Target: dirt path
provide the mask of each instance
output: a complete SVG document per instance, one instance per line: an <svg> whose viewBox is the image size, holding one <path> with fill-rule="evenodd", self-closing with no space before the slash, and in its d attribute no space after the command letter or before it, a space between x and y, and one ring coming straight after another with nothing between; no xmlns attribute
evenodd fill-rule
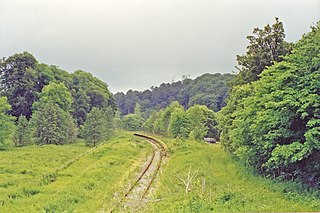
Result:
<svg viewBox="0 0 320 213"><path fill-rule="evenodd" d="M163 159L166 154L166 148L157 140L153 138L139 134L135 134L135 136L143 138L152 145L153 149L153 153L147 158L145 163L142 165L142 169L137 176L136 180L131 184L131 186L124 195L117 203L113 209L109 211L111 212L118 211L133 212L139 209L149 201L151 195L150 191L151 185L157 174L161 166Z"/></svg>

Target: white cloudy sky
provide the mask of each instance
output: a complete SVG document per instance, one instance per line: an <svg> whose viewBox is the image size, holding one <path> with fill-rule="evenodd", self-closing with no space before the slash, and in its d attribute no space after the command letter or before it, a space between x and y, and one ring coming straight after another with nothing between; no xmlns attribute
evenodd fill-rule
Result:
<svg viewBox="0 0 320 213"><path fill-rule="evenodd" d="M268 23L272 24L275 17L279 17L284 24L288 41L297 41L303 33L308 32L310 26L320 20L320 0L314 0L199 0L0 0L0 57L7 57L19 52L26 51L31 52L40 62L56 65L71 72L80 69L87 71L100 78L108 84L112 92L123 91L130 89L146 89L153 85L180 79L182 75L189 75L195 77L207 72L214 73L226 73L234 71L236 55L245 53L247 43L246 36L251 34L253 27L262 27Z"/></svg>

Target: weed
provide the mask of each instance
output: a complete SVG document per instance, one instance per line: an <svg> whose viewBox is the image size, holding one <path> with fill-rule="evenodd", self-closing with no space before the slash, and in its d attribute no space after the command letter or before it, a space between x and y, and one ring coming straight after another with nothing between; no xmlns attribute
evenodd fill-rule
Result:
<svg viewBox="0 0 320 213"><path fill-rule="evenodd" d="M25 188L24 187L23 192L26 197L29 197L37 194L41 192L40 191L36 189L29 188Z"/></svg>

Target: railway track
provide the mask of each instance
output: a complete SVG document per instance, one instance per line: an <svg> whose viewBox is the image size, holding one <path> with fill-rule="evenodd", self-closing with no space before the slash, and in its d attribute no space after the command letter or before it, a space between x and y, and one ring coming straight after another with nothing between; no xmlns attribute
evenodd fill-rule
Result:
<svg viewBox="0 0 320 213"><path fill-rule="evenodd" d="M133 211L138 208L144 203L146 202L148 193L150 190L152 184L158 173L164 158L167 154L167 150L166 146L157 140L151 137L144 135L135 133L134 136L139 137L144 139L152 145L153 151L152 155L148 159L147 163L142 171L138 176L130 187L118 201L115 205L109 212L114 212L115 210L124 211Z"/></svg>

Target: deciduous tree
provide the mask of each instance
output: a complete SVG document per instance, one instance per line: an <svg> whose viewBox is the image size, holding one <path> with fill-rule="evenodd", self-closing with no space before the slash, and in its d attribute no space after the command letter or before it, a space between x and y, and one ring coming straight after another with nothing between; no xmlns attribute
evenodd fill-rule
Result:
<svg viewBox="0 0 320 213"><path fill-rule="evenodd" d="M25 116L20 116L18 119L16 127L16 130L14 134L13 139L15 146L23 146L27 145L32 144L32 133L31 126L29 123L29 122Z"/></svg>
<svg viewBox="0 0 320 213"><path fill-rule="evenodd" d="M14 131L14 121L13 123L14 117L7 115L8 110L11 108L7 101L7 98L5 97L0 97L0 145L2 145L9 139L11 135Z"/></svg>
<svg viewBox="0 0 320 213"><path fill-rule="evenodd" d="M275 22L271 27L268 23L263 29L258 28L254 28L253 35L247 36L247 38L249 41L249 46L247 46L247 51L245 55L237 55L237 61L240 67L238 67L239 72L235 79L233 80L232 85L240 85L254 81L259 80L259 74L266 68L272 65L276 62L282 61L284 56L290 53L292 47L289 43L285 41L285 35L283 25L281 21L277 18L275 18Z"/></svg>

